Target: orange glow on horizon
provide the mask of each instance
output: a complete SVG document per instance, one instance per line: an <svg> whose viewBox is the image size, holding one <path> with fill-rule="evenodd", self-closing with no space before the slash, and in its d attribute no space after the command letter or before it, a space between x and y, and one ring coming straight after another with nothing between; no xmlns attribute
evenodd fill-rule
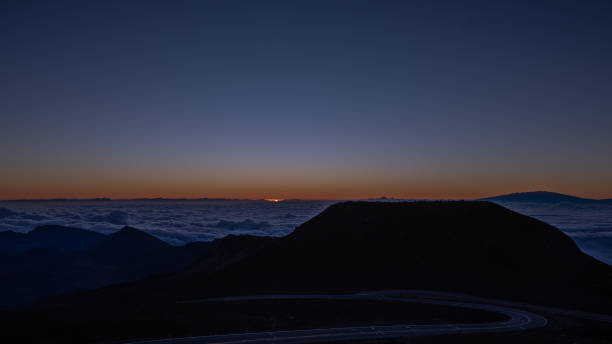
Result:
<svg viewBox="0 0 612 344"><path fill-rule="evenodd" d="M83 199L101 199L122 200L145 199L184 199L188 200L205 199L230 199L253 200L263 200L273 203L280 203L287 199L306 200L328 200L332 201L376 199L383 197L391 199L449 200L469 200L495 196L517 192L542 191L557 192L579 197L598 199L605 199L611 197L596 195L590 196L576 193L559 191L554 189L531 188L529 189L516 189L487 192L446 193L433 190L429 193L406 193L398 194L381 192L377 193L334 193L334 191L317 193L295 193L287 194L286 198L268 198L262 197L258 194L238 193L214 193L210 194L178 193L125 193L121 192L103 193L83 193L79 192L43 194L31 193L18 193L14 195L0 195L0 200L18 200Z"/></svg>
<svg viewBox="0 0 612 344"><path fill-rule="evenodd" d="M541 176L530 178L501 176L492 174L477 176L402 175L384 177L354 174L332 175L250 174L215 176L188 174L163 175L155 173L131 173L127 171L123 174L109 175L75 174L10 174L0 181L0 200L33 199L91 199L96 198L125 199L148 198L188 199L211 198L269 200L301 199L306 200L351 200L384 197L402 199L474 199L511 193L544 190L588 198L603 199L612 197L612 183L600 183L596 178L575 180Z"/></svg>

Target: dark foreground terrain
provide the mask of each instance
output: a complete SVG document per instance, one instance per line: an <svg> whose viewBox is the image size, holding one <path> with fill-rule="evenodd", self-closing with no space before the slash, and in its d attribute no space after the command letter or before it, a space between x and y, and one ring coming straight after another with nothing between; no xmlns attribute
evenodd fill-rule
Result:
<svg viewBox="0 0 612 344"><path fill-rule="evenodd" d="M275 239L271 238L246 236L230 236L211 242L198 242L176 247L137 229L127 227L108 235L82 229L51 225L39 227L28 233L18 233L10 231L0 232L0 309L23 305L43 297L79 290L98 288L114 284L139 280L150 276L180 271L197 261L200 270L216 269L236 259L240 259L250 252Z"/></svg>
<svg viewBox="0 0 612 344"><path fill-rule="evenodd" d="M383 325L401 323L427 324L432 323L475 323L507 320L504 316L497 313L444 306L382 301L358 300L254 300L248 301L155 304L132 308L98 307L96 313L86 310L76 311L56 308L53 313L54 318L50 320L46 312L31 312L13 315L20 321L37 324L36 331L21 331L3 338L11 342L91 342L104 341L117 342L133 339L162 338L231 333L352 326L365 325Z"/></svg>
<svg viewBox="0 0 612 344"><path fill-rule="evenodd" d="M437 309L408 308L407 312L388 308L395 305L380 304L375 312L365 304L336 303L325 305L330 310L318 313L306 302L277 303L273 302L187 306L176 301L222 296L286 293L348 293L369 290L412 289L448 291L608 314L612 313L612 268L582 253L571 239L552 226L488 202L427 202L393 203L345 202L332 206L285 237L276 239L234 237L216 244L216 249L208 251L182 270L130 283L55 297L3 314L0 320L8 328L1 334L12 341L93 342L125 338L162 337L253 329L297 328L398 320L403 322L448 320L449 312ZM593 334L596 340L609 340L609 333L594 321L555 318L549 327L517 334L493 334L491 338L525 339L521 335L536 333L535 341L542 342L578 338L580 343ZM473 316L463 311L456 312L454 320L470 322ZM23 331L24 324L39 331ZM471 338L454 335L452 339L467 340Z"/></svg>

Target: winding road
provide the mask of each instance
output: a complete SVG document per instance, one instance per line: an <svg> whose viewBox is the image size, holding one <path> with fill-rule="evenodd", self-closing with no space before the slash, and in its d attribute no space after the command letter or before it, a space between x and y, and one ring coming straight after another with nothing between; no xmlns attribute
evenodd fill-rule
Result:
<svg viewBox="0 0 612 344"><path fill-rule="evenodd" d="M544 317L523 310L492 303L474 303L471 296L423 291L415 291L400 290L396 291L382 291L343 295L316 294L308 295L266 295L216 298L185 301L185 303L204 302L223 302L249 300L280 299L323 299L346 300L356 299L365 300L378 300L404 302L412 302L468 308L505 314L509 319L505 321L471 324L435 324L415 325L405 324L377 326L358 326L300 330L290 330L201 336L137 341L129 344L164 344L168 343L187 344L236 344L240 343L257 344L266 344L275 343L279 344L327 342L331 341L423 336L454 334L516 331L546 326L547 321Z"/></svg>

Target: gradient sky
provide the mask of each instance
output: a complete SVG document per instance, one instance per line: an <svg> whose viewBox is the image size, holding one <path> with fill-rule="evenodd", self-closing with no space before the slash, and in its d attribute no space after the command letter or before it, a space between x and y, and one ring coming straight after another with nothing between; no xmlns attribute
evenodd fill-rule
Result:
<svg viewBox="0 0 612 344"><path fill-rule="evenodd" d="M334 199L386 196L426 198L469 198L516 191L548 190L598 198L612 197L612 1L345 1L104 1L3 1L0 5L0 158L1 164L0 199L74 197L159 197L321 198Z"/></svg>

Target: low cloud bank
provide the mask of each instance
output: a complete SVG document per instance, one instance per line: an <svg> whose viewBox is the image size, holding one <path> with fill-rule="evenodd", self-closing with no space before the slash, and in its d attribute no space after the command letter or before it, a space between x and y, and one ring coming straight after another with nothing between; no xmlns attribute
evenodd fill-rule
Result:
<svg viewBox="0 0 612 344"><path fill-rule="evenodd" d="M103 215L91 216L88 221L95 222L104 222L117 225L128 225L128 213L121 211L111 211L109 214Z"/></svg>
<svg viewBox="0 0 612 344"><path fill-rule="evenodd" d="M111 233L127 225L138 228L172 244L179 245L195 241L209 241L231 234L245 234L275 236L281 236L289 233L296 227L325 209L331 202L306 201L286 202L275 204L263 201L113 201L25 202L0 202L0 231L11 230L18 232L27 232L41 225L52 224L93 230L105 234Z"/></svg>
<svg viewBox="0 0 612 344"><path fill-rule="evenodd" d="M216 223L208 225L208 227L215 228L223 228L232 230L235 229L261 229L271 227L270 223L266 221L256 222L250 219L247 219L243 221L236 221L220 220Z"/></svg>

